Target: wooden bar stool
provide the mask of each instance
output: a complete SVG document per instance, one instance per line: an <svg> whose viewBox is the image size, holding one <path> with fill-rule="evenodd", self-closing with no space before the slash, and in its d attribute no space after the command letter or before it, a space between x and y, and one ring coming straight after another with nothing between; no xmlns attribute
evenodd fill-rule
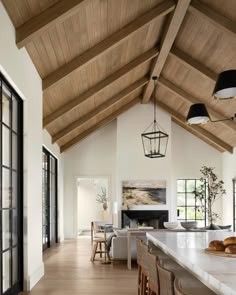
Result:
<svg viewBox="0 0 236 295"><path fill-rule="evenodd" d="M178 268L172 263L168 263L166 260L163 264L163 261L158 261L157 265L159 278L160 295L200 295L217 295L193 276L187 271L180 266Z"/></svg>
<svg viewBox="0 0 236 295"><path fill-rule="evenodd" d="M148 295L159 295L159 280L157 266L158 256L151 254L153 253L148 253L147 256L147 261L149 269L148 273L149 277L148 290Z"/></svg>
<svg viewBox="0 0 236 295"><path fill-rule="evenodd" d="M142 275L142 250L141 243L142 243L141 239L137 238L136 240L137 254L138 273L138 295L141 295L141 289L142 279L141 281Z"/></svg>
<svg viewBox="0 0 236 295"><path fill-rule="evenodd" d="M185 278L178 278L176 277L174 281L174 289L175 295L200 295L198 294L205 295L217 295L213 291L208 288L202 283L190 274L190 276Z"/></svg>
<svg viewBox="0 0 236 295"><path fill-rule="evenodd" d="M143 240L137 238L136 240L137 248L137 254L138 274L138 295L147 295L148 289L148 266L147 261L148 247L144 242Z"/></svg>
<svg viewBox="0 0 236 295"><path fill-rule="evenodd" d="M91 261L94 262L95 260L96 254L100 254L100 258L102 258L102 254L104 254L104 259L103 263L105 264L110 263L110 257L107 249L106 240L103 238L99 239L97 239L93 241L94 243L91 257Z"/></svg>

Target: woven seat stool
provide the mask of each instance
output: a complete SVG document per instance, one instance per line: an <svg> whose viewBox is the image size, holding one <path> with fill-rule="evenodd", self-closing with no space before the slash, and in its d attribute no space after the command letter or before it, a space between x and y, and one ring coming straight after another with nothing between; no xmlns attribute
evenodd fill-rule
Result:
<svg viewBox="0 0 236 295"><path fill-rule="evenodd" d="M191 277L183 278L178 278L176 277L174 281L174 294L177 295L213 295L217 294L215 293L194 277L192 275Z"/></svg>
<svg viewBox="0 0 236 295"><path fill-rule="evenodd" d="M92 242L94 243L91 257L91 261L94 262L95 260L96 254L99 254L100 256L100 258L102 258L102 254L105 254L105 261L106 263L106 259L107 257L109 261L110 259L110 258L109 254L107 250L106 241L105 239L101 238L102 239L97 239Z"/></svg>

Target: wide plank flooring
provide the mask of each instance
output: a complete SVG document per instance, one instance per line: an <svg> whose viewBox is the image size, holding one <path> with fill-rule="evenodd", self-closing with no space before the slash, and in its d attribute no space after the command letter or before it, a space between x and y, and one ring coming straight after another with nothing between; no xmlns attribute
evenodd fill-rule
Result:
<svg viewBox="0 0 236 295"><path fill-rule="evenodd" d="M137 295L137 267L130 271L127 268L126 263L122 263L102 264L98 260L93 263L90 260L91 249L90 240L86 238L79 238L75 240L66 240L58 246L52 249L48 250L45 256L45 275L33 289L29 292L20 294L45 295L68 295L77 294L90 295L95 294L102 295Z"/></svg>

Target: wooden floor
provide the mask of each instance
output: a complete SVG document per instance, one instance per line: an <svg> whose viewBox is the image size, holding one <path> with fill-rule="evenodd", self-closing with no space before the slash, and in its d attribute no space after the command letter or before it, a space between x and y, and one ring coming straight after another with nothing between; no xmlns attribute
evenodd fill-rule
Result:
<svg viewBox="0 0 236 295"><path fill-rule="evenodd" d="M45 295L66 295L79 294L90 295L94 294L113 295L137 295L137 267L130 271L129 272L125 263L113 263L109 265L100 264L100 261L90 262L91 247L90 243L90 239L82 237L75 240L68 240L62 243L57 247L48 251L45 258L45 275L33 289L31 292L20 294Z"/></svg>

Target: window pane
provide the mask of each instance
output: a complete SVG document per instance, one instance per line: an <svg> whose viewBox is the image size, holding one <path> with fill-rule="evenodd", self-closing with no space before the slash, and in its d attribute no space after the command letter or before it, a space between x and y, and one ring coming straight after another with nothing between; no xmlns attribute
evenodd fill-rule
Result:
<svg viewBox="0 0 236 295"><path fill-rule="evenodd" d="M187 219L195 220L195 208L193 207L187 207Z"/></svg>
<svg viewBox="0 0 236 295"><path fill-rule="evenodd" d="M196 219L205 219L205 214L204 211L203 213L201 209L197 209L196 212Z"/></svg>
<svg viewBox="0 0 236 295"><path fill-rule="evenodd" d="M177 209L179 213L178 219L185 219L185 208L181 207L178 207Z"/></svg>
<svg viewBox="0 0 236 295"><path fill-rule="evenodd" d="M191 193L195 191L195 180L187 180L187 192L190 192Z"/></svg>
<svg viewBox="0 0 236 295"><path fill-rule="evenodd" d="M13 95L12 102L12 126L13 130L17 132L18 130L18 102L14 96Z"/></svg>
<svg viewBox="0 0 236 295"><path fill-rule="evenodd" d="M184 206L185 204L185 194L183 193L178 193L177 198L177 205L180 206Z"/></svg>
<svg viewBox="0 0 236 295"><path fill-rule="evenodd" d="M4 165L8 167L10 166L10 133L9 129L4 126L2 126L3 134L2 133L3 138L3 142L2 146L3 154L2 153L3 159L2 158L3 165Z"/></svg>
<svg viewBox="0 0 236 295"><path fill-rule="evenodd" d="M3 292L4 292L10 288L10 280L11 282L10 270L11 260L10 251L8 251L2 254L2 256L3 262L2 260L3 268Z"/></svg>
<svg viewBox="0 0 236 295"><path fill-rule="evenodd" d="M188 193L187 196L187 206L195 206L195 194L192 194Z"/></svg>
<svg viewBox="0 0 236 295"><path fill-rule="evenodd" d="M12 210L12 219L13 217L12 224L12 238L13 246L17 245L18 239L17 240L18 236L18 219L17 210L13 209L15 210Z"/></svg>
<svg viewBox="0 0 236 295"><path fill-rule="evenodd" d="M12 135L12 168L17 170L17 160L18 144L18 138L13 132Z"/></svg>
<svg viewBox="0 0 236 295"><path fill-rule="evenodd" d="M2 244L3 250L8 249L10 246L10 211L8 210L3 210L2 213Z"/></svg>
<svg viewBox="0 0 236 295"><path fill-rule="evenodd" d="M18 279L18 247L14 247L13 250L13 284L17 283Z"/></svg>
<svg viewBox="0 0 236 295"><path fill-rule="evenodd" d="M9 208L11 205L11 197L10 180L10 170L3 168L2 169L2 207L5 208Z"/></svg>
<svg viewBox="0 0 236 295"><path fill-rule="evenodd" d="M177 183L177 192L185 192L185 180L178 180Z"/></svg>
<svg viewBox="0 0 236 295"><path fill-rule="evenodd" d="M3 84L2 93L2 118L3 122L9 126L10 126L10 108L11 94L7 87Z"/></svg>
<svg viewBox="0 0 236 295"><path fill-rule="evenodd" d="M18 195L18 188L17 177L17 173L13 171L12 174L12 206L13 208L17 208L18 204L17 205Z"/></svg>

